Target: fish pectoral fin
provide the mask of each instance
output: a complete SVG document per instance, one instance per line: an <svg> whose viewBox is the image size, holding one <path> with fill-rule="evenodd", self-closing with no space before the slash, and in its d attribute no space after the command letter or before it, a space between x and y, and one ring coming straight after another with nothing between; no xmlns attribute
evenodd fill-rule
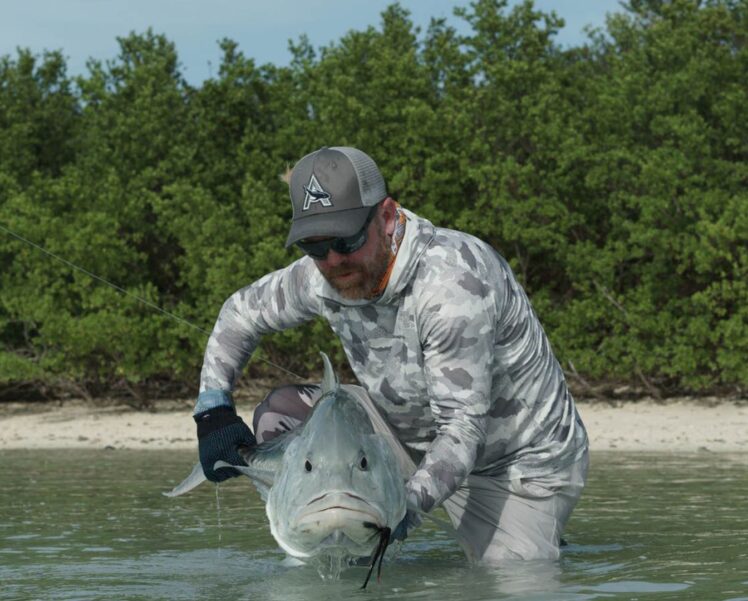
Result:
<svg viewBox="0 0 748 601"><path fill-rule="evenodd" d="M250 460L258 446L256 443L251 445L243 443L237 444L236 450L242 459L249 465Z"/></svg>
<svg viewBox="0 0 748 601"><path fill-rule="evenodd" d="M251 469L246 466L237 465L233 465L221 460L215 462L213 469L216 470L222 468L232 468L251 478L253 477L253 473Z"/></svg>
<svg viewBox="0 0 748 601"><path fill-rule="evenodd" d="M199 485L207 479L203 471L201 464L198 462L193 468L191 473L178 485L168 492L163 492L162 494L167 497L175 497L187 493Z"/></svg>
<svg viewBox="0 0 748 601"><path fill-rule="evenodd" d="M273 478L266 473L250 466L233 465L219 460L214 464L213 469L228 468L233 468L249 478L257 489L263 500L267 500L268 493L273 484Z"/></svg>
<svg viewBox="0 0 748 601"><path fill-rule="evenodd" d="M246 462L248 466L262 466L262 470L276 470L280 465L287 446L298 436L299 429L295 429L276 435L271 439L260 444L239 444L236 449L241 458Z"/></svg>

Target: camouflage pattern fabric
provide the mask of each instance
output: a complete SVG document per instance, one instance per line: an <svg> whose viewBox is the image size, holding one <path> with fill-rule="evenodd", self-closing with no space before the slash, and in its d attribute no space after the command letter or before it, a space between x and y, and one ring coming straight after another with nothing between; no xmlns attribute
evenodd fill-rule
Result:
<svg viewBox="0 0 748 601"><path fill-rule="evenodd" d="M341 298L324 279L310 258L304 257L231 295L222 308L206 348L196 412L231 402L231 392L242 369L263 335L301 324L321 314L341 340L354 375L384 415L396 436L421 463L407 484L409 506L429 512L453 494L471 473L508 480L550 476L581 458L587 447L587 436L549 342L525 294L504 258L484 242L464 233L437 227L403 208L407 218L406 231L384 294L373 300L354 301Z"/></svg>
<svg viewBox="0 0 748 601"><path fill-rule="evenodd" d="M252 429L258 444L269 441L282 433L290 431L302 424L321 395L321 387L316 385L287 385L272 390L254 410Z"/></svg>

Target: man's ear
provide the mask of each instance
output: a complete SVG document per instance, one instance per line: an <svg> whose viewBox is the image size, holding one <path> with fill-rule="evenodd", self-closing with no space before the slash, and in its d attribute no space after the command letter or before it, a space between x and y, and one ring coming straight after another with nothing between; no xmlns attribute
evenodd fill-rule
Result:
<svg viewBox="0 0 748 601"><path fill-rule="evenodd" d="M397 202L389 196L382 201L381 213L384 220L384 231L386 235L391 236L394 234L395 229Z"/></svg>

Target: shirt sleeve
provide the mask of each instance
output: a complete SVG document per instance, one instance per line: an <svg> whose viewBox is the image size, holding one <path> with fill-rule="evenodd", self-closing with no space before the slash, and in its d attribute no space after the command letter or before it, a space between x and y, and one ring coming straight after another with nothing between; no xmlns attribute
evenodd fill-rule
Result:
<svg viewBox="0 0 748 601"><path fill-rule="evenodd" d="M240 374L264 334L281 331L308 321L318 314L317 296L311 290L310 282L316 274L314 265L308 258L302 258L285 268L267 275L230 296L222 306L206 347L201 374L200 391L195 413L224 404L232 404L231 393Z"/></svg>
<svg viewBox="0 0 748 601"><path fill-rule="evenodd" d="M493 292L489 286L468 270L453 270L439 276L439 285L428 286L436 291L422 309L419 327L423 350L424 364L430 407L436 423L436 435L416 471L407 483L408 505L412 508L428 512L454 493L474 467L479 448L485 443L487 418L490 407L494 335L497 311Z"/></svg>

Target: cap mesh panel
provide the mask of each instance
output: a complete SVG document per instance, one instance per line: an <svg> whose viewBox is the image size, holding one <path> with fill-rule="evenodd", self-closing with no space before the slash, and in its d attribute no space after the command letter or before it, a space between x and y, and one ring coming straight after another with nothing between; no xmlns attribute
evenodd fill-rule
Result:
<svg viewBox="0 0 748 601"><path fill-rule="evenodd" d="M350 161L357 175L360 191L363 206L373 206L385 198L387 194L385 182L375 162L365 153L355 148L349 147L333 147L333 149L345 154Z"/></svg>

